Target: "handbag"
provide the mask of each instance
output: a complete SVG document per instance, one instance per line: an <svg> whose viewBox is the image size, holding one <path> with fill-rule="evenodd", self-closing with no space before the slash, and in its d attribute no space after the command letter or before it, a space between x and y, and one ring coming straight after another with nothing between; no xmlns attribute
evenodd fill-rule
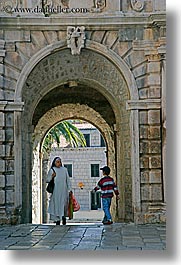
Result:
<svg viewBox="0 0 181 265"><path fill-rule="evenodd" d="M74 212L79 211L80 207L80 205L73 194L72 193L72 198L73 210Z"/></svg>
<svg viewBox="0 0 181 265"><path fill-rule="evenodd" d="M55 185L54 182L54 178L52 178L48 184L46 188L46 191L49 193L53 194L54 186ZM54 169L52 167L52 169L54 172L55 173L56 173Z"/></svg>
<svg viewBox="0 0 181 265"><path fill-rule="evenodd" d="M74 193L69 193L69 201L68 210L68 214L69 220L73 219L73 212L75 212L79 210L80 209L80 205L73 194Z"/></svg>

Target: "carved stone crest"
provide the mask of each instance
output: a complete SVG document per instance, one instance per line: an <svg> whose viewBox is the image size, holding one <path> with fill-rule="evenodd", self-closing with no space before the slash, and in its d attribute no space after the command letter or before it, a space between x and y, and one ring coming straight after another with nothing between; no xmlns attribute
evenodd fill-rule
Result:
<svg viewBox="0 0 181 265"><path fill-rule="evenodd" d="M102 12L103 8L104 9L106 5L106 0L93 0L93 7L91 9L92 12Z"/></svg>
<svg viewBox="0 0 181 265"><path fill-rule="evenodd" d="M144 0L129 0L131 1L131 5L132 9L138 12L141 12L143 10L144 6Z"/></svg>
<svg viewBox="0 0 181 265"><path fill-rule="evenodd" d="M80 49L85 47L85 28L84 26L72 27L74 26L70 26L68 27L67 28L67 47L71 49L72 56L73 55L79 55L81 51L82 50Z"/></svg>

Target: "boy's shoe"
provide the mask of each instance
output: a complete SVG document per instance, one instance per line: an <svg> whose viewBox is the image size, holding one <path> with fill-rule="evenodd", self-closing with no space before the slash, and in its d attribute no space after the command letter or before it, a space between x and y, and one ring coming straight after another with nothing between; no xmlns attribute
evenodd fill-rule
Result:
<svg viewBox="0 0 181 265"><path fill-rule="evenodd" d="M60 221L56 221L56 225L60 225Z"/></svg>
<svg viewBox="0 0 181 265"><path fill-rule="evenodd" d="M109 220L102 223L105 225L109 225L113 224L113 222Z"/></svg>

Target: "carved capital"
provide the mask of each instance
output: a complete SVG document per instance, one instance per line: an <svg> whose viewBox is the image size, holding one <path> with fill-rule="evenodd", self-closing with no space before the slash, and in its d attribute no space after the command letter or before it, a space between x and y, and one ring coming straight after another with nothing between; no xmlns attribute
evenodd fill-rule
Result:
<svg viewBox="0 0 181 265"><path fill-rule="evenodd" d="M141 12L143 10L144 6L144 0L129 0L131 1L131 5L132 9L138 12Z"/></svg>
<svg viewBox="0 0 181 265"><path fill-rule="evenodd" d="M149 54L146 53L145 55L148 61L149 62L153 62L160 61L161 57L161 55L157 53L151 53L153 54L147 53Z"/></svg>
<svg viewBox="0 0 181 265"><path fill-rule="evenodd" d="M80 49L85 47L85 38L86 40L85 33L85 28L84 26L72 27L74 26L71 26L67 27L67 47L71 49L72 56L73 55L79 55L81 51L82 50Z"/></svg>

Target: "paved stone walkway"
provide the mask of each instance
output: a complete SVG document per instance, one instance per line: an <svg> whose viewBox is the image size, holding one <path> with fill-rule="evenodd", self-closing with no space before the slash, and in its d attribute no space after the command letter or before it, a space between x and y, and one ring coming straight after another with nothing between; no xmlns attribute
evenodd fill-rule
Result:
<svg viewBox="0 0 181 265"><path fill-rule="evenodd" d="M100 222L95 223L69 223L65 226L62 225L58 226L48 224L42 225L25 224L14 226L0 226L0 249L3 250L74 250L72 251L81 250L92 250L96 251L103 250L137 250L162 250L166 249L166 226L164 225L153 224L141 225L136 225L132 223L127 224L123 223L115 223L106 227Z"/></svg>

